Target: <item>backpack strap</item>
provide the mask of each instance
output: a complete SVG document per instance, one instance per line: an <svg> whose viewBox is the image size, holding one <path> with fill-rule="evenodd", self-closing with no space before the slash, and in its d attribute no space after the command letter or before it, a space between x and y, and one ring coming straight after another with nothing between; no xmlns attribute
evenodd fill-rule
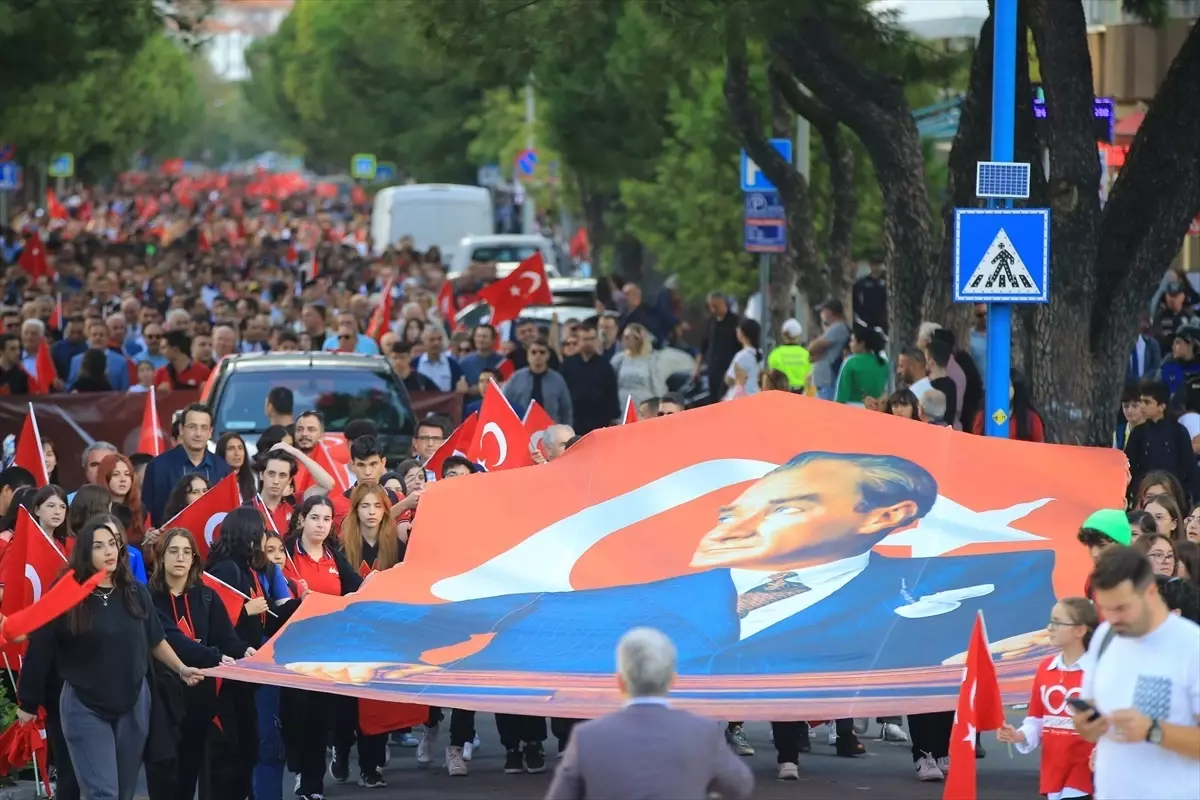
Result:
<svg viewBox="0 0 1200 800"><path fill-rule="evenodd" d="M1116 634L1116 631L1110 626L1100 644L1097 654L1096 662L1097 664L1108 648Z"/></svg>

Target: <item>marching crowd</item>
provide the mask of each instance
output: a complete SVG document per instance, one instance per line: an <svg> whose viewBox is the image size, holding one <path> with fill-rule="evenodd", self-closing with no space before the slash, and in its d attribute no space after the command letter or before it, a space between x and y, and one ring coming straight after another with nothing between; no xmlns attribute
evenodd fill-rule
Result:
<svg viewBox="0 0 1200 800"><path fill-rule="evenodd" d="M540 325L528 319L458 331L453 317L483 289L471 274L449 278L436 249L421 253L406 239L377 260L367 256L365 206L294 195L277 204L245 202L222 176L194 180L187 191L145 175L125 177L112 191L82 191L43 219L30 210L2 233L6 267L0 338L0 396L57 392L197 390L220 359L242 353L320 349L385 355L409 390L458 393L469 416L497 386L519 416L540 405L551 420L531 460L553 461L590 430L765 391L801 392L968 433L982 431L985 310L979 307L965 348L950 330L928 322L892 368L886 357L886 279L878 262L855 284L850 314L836 298L819 307L820 333L809 338L796 318L781 324L779 345L765 354L762 328L720 293L711 293L699 348L687 345L689 328L671 282L648 304L636 282L601 281L595 317ZM129 800L143 765L151 799L283 797L285 770L295 774L294 796L321 800L327 780L383 788L391 744L414 748L418 765L441 761L451 776L464 776L480 738L473 711L434 708L413 728L375 731L352 698L203 678L199 671L254 654L311 593L345 595L403 560L424 485L481 470L480 464L442 448L455 434L452 420L434 415L416 422L410 459L391 464L371 419L345 424L345 463L332 463L323 445L326 421L280 385L267 394L263 435L250 444L237 431L215 430L212 410L195 402L175 416L167 449L155 457L96 441L83 453L84 484L59 486L55 441L41 441L41 465L15 464L0 472L0 569L25 516L43 530L79 578L106 575L85 602L32 635L14 669L20 721L44 719L59 797ZM1142 357L1155 338L1135 346L1119 444L1129 453L1133 479L1129 510L1099 510L1078 533L1097 564L1089 585L1047 610L1049 642L1062 652L1041 665L1025 721L998 734L1023 752L1043 747L1041 793L1055 798L1200 797L1200 521L1192 431L1175 411L1191 380L1192 342L1177 284L1165 285L1157 327L1172 336L1173 361L1155 368ZM543 772L551 735L568 755L576 720L497 714L495 736L506 752L505 773ZM911 742L917 779L938 782L948 774L953 711L880 719L884 739ZM621 649L621 681L636 704L665 694L671 678L670 644L646 634ZM779 779L797 780L801 754L812 749L808 722L773 722ZM184 523L188 509L228 484L236 494L216 540ZM1020 374L1013 372L1011 438L1044 442L1044 427ZM854 719L829 721L829 742L841 757L865 753ZM562 798L587 796L570 754L550 794ZM753 755L740 722L730 721L724 736L734 755ZM728 779L731 796L748 794L744 778Z"/></svg>

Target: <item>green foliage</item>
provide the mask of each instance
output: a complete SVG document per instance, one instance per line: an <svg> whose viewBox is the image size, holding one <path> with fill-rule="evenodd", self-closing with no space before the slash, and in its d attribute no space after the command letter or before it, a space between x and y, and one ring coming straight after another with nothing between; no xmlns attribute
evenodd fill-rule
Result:
<svg viewBox="0 0 1200 800"><path fill-rule="evenodd" d="M105 0L101 2L74 2L70 0L0 0L0 105L8 118L11 105L18 98L71 83L93 69L97 55L105 53L120 60L132 58L148 40L163 30L163 22L151 0Z"/></svg>
<svg viewBox="0 0 1200 800"><path fill-rule="evenodd" d="M90 68L70 82L50 90L24 94L17 105L6 109L0 129L0 139L16 141L27 163L36 164L56 150L75 152L78 168L85 177L94 177L126 167L134 153L142 152L149 156L174 154L175 145L204 114L203 99L196 85L193 62L201 57L186 51L174 40L162 33L148 39L130 60L117 51L101 51L92 55Z"/></svg>
<svg viewBox="0 0 1200 800"><path fill-rule="evenodd" d="M299 0L276 34L252 47L247 56L252 76L245 89L248 101L307 158L310 166L344 173L354 152L373 152L381 160L395 160L405 172L423 181L469 182L475 173L466 156L472 137L462 121L477 111L483 94L445 51L431 46L408 15L416 6L401 2Z"/></svg>
<svg viewBox="0 0 1200 800"><path fill-rule="evenodd" d="M671 130L650 180L627 179L621 182L621 198L624 204L623 225L656 255L660 274L679 274L682 292L693 300L714 288L742 297L752 292L756 277L750 257L742 251L742 198L737 189L740 144L729 127L723 92L724 69L695 67L685 85L670 91L666 117Z"/></svg>

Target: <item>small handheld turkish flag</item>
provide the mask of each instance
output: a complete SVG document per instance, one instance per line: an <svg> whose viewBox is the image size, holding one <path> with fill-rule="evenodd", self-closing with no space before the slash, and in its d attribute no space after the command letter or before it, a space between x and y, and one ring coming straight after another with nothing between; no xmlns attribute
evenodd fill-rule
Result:
<svg viewBox="0 0 1200 800"><path fill-rule="evenodd" d="M952 766L944 785L943 800L977 800L976 751L976 737L979 732L999 729L1005 721L997 673L989 650L981 611L976 617L967 652L966 663L949 748L949 755Z"/></svg>
<svg viewBox="0 0 1200 800"><path fill-rule="evenodd" d="M25 245L18 258L18 265L29 275L32 280L36 280L42 276L51 274L44 246L40 236L35 230L26 241Z"/></svg>
<svg viewBox="0 0 1200 800"><path fill-rule="evenodd" d="M433 472L435 476L440 477L443 461L452 455L466 455L474 436L478 416L477 412L472 412L442 444L425 465L426 470Z"/></svg>
<svg viewBox="0 0 1200 800"><path fill-rule="evenodd" d="M636 407L631 396L627 396L623 417L622 424L627 424L639 421L639 418Z"/></svg>
<svg viewBox="0 0 1200 800"><path fill-rule="evenodd" d="M219 534L219 525L227 514L242 504L236 473L231 473L212 487L194 502L162 526L163 531L173 527L181 527L189 531L195 539L200 559L207 559L210 547Z"/></svg>
<svg viewBox="0 0 1200 800"><path fill-rule="evenodd" d="M27 414L17 441L13 465L22 467L32 474L38 488L43 487L49 483L49 472L46 468L44 453L33 404L29 403Z"/></svg>
<svg viewBox="0 0 1200 800"><path fill-rule="evenodd" d="M493 283L478 292L478 298L488 303L492 310L489 322L494 326L516 319L524 308L533 305L551 305L553 300L546 274L542 256L539 252L522 262L514 271L504 278Z"/></svg>
<svg viewBox="0 0 1200 800"><path fill-rule="evenodd" d="M155 387L151 387L145 394L146 396L137 452L155 456L161 455L166 448L166 438L162 431L157 412Z"/></svg>
<svg viewBox="0 0 1200 800"><path fill-rule="evenodd" d="M490 471L527 466L534 464L529 445L531 440L521 421L497 384L493 380L483 399L471 444L467 457Z"/></svg>

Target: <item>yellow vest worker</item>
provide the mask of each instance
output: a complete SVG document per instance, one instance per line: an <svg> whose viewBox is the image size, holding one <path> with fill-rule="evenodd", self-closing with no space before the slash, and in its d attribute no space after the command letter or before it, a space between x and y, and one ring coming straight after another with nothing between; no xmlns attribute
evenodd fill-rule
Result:
<svg viewBox="0 0 1200 800"><path fill-rule="evenodd" d="M784 343L772 350L767 359L767 368L781 371L787 377L791 390L803 390L812 370L811 358L807 349L798 343L803 332L801 324L795 319L788 319L781 327L781 333Z"/></svg>

